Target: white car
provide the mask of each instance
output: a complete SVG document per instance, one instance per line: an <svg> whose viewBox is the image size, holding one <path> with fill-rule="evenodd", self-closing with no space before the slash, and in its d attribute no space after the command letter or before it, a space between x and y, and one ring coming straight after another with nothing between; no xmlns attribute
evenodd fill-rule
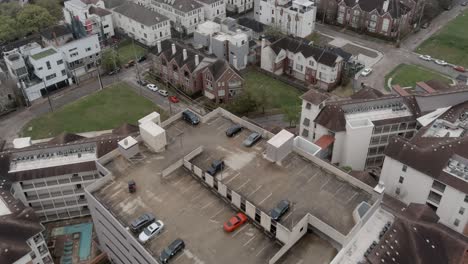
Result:
<svg viewBox="0 0 468 264"><path fill-rule="evenodd" d="M164 223L160 220L159 220L155 222L154 222L144 229L141 233L138 238L140 242L144 244L145 243L161 232L161 231L164 227Z"/></svg>
<svg viewBox="0 0 468 264"><path fill-rule="evenodd" d="M156 85L152 84L148 84L147 87L148 89L155 92L158 91L158 87Z"/></svg>
<svg viewBox="0 0 468 264"><path fill-rule="evenodd" d="M163 96L166 97L168 96L168 92L165 90L158 90L158 93Z"/></svg>
<svg viewBox="0 0 468 264"><path fill-rule="evenodd" d="M371 74L372 73L372 69L370 68L366 68L361 72L361 76L364 76L365 77Z"/></svg>
<svg viewBox="0 0 468 264"><path fill-rule="evenodd" d="M420 55L419 58L423 60L430 61L432 60L432 57L428 55Z"/></svg>
<svg viewBox="0 0 468 264"><path fill-rule="evenodd" d="M448 63L443 60L436 59L434 62L439 65L444 66L448 65Z"/></svg>

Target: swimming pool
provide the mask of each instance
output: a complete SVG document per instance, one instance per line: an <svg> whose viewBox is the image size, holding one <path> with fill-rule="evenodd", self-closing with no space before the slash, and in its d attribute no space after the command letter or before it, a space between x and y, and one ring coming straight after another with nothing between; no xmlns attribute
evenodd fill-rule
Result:
<svg viewBox="0 0 468 264"><path fill-rule="evenodd" d="M80 233L79 250L79 255L80 261L86 260L90 257L91 251L92 233L92 229L93 223L83 223L69 226L67 226L53 229L52 236L66 235L70 235L74 233Z"/></svg>

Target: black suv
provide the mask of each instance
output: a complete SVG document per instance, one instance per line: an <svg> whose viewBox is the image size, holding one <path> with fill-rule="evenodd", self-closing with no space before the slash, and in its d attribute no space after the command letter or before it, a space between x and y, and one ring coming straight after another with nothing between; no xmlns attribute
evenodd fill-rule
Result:
<svg viewBox="0 0 468 264"><path fill-rule="evenodd" d="M290 206L290 202L287 200L281 200L276 206L275 208L270 211L270 215L273 220L278 221L279 221L282 216L287 212Z"/></svg>
<svg viewBox="0 0 468 264"><path fill-rule="evenodd" d="M137 233L139 232L147 226L155 221L155 216L149 213L145 213L136 219L131 222L130 227L132 231L132 232Z"/></svg>
<svg viewBox="0 0 468 264"><path fill-rule="evenodd" d="M215 174L223 169L224 169L225 163L224 165L224 161L220 160L216 160L212 162L211 166L207 171L207 173L211 175L211 176L215 176Z"/></svg>
<svg viewBox="0 0 468 264"><path fill-rule="evenodd" d="M237 124L231 127L226 130L226 136L228 137L232 137L236 135L237 133L242 132L240 131L244 128L240 125Z"/></svg>
<svg viewBox="0 0 468 264"><path fill-rule="evenodd" d="M184 120L192 125L196 125L199 124L200 121L197 115L196 115L192 112L188 110L186 110L182 113L182 117Z"/></svg>
<svg viewBox="0 0 468 264"><path fill-rule="evenodd" d="M183 240L181 239L176 239L165 249L161 252L160 259L161 262L163 263L167 263L172 257L185 248L185 244Z"/></svg>

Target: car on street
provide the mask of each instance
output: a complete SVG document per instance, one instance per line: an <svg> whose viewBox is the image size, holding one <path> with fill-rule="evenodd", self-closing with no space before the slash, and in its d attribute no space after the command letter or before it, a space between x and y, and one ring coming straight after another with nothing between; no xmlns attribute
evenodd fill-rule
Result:
<svg viewBox="0 0 468 264"><path fill-rule="evenodd" d="M361 76L365 77L371 74L372 73L372 69L370 68L366 68L361 72Z"/></svg>
<svg viewBox="0 0 468 264"><path fill-rule="evenodd" d="M225 166L224 161L220 160L214 160L211 165L211 166L206 172L212 176L215 176L217 172L218 172L224 169Z"/></svg>
<svg viewBox="0 0 468 264"><path fill-rule="evenodd" d="M454 66L453 69L460 72L465 72L466 71L464 67L460 66Z"/></svg>
<svg viewBox="0 0 468 264"><path fill-rule="evenodd" d="M155 92L158 91L158 87L155 85L150 83L150 84L147 85L147 88L150 90Z"/></svg>
<svg viewBox="0 0 468 264"><path fill-rule="evenodd" d="M439 65L444 66L448 65L448 63L443 60L437 59L435 59L434 62Z"/></svg>
<svg viewBox="0 0 468 264"><path fill-rule="evenodd" d="M185 248L185 244L183 240L179 238L175 240L170 244L170 245L161 252L160 256L159 260L160 258L161 263L166 264L172 257Z"/></svg>
<svg viewBox="0 0 468 264"><path fill-rule="evenodd" d="M200 121L197 115L196 115L192 112L188 110L185 110L182 114L182 118L187 122L192 125L198 125Z"/></svg>
<svg viewBox="0 0 468 264"><path fill-rule="evenodd" d="M144 61L148 58L144 55L142 56L139 58L138 58L137 62L139 63Z"/></svg>
<svg viewBox="0 0 468 264"><path fill-rule="evenodd" d="M168 96L168 92L165 90L160 89L159 91L158 89L158 93L163 96L166 97Z"/></svg>
<svg viewBox="0 0 468 264"><path fill-rule="evenodd" d="M290 202L287 200L281 200L276 206L276 207L271 210L270 213L271 218L276 221L279 221L282 216L287 212L290 206Z"/></svg>
<svg viewBox="0 0 468 264"><path fill-rule="evenodd" d="M261 135L259 133L255 132L253 132L243 141L243 145L247 147L251 147L252 146L261 139Z"/></svg>
<svg viewBox="0 0 468 264"><path fill-rule="evenodd" d="M141 230L149 225L155 221L155 216L150 213L146 213L133 220L130 224L130 228L132 232L136 233L141 232Z"/></svg>
<svg viewBox="0 0 468 264"><path fill-rule="evenodd" d="M170 96L169 99L170 102L174 103L178 103L179 101L179 99L175 96Z"/></svg>
<svg viewBox="0 0 468 264"><path fill-rule="evenodd" d="M161 231L164 227L164 223L160 220L157 221L152 223L143 230L140 234L138 238L140 242L144 244L145 243L154 237L161 232Z"/></svg>
<svg viewBox="0 0 468 264"><path fill-rule="evenodd" d="M147 86L148 83L144 80L139 80L138 78L137 83L142 86Z"/></svg>
<svg viewBox="0 0 468 264"><path fill-rule="evenodd" d="M232 137L236 135L237 134L242 131L243 127L241 126L242 125L236 124L232 126L226 130L226 133L225 131L227 137Z"/></svg>
<svg viewBox="0 0 468 264"><path fill-rule="evenodd" d="M224 223L223 227L226 232L231 232L235 230L239 227L243 225L248 219L246 215L242 213L237 213L235 216L231 217L228 221Z"/></svg>
<svg viewBox="0 0 468 264"><path fill-rule="evenodd" d="M431 61L432 59L432 57L428 55L420 55L419 58L426 61Z"/></svg>

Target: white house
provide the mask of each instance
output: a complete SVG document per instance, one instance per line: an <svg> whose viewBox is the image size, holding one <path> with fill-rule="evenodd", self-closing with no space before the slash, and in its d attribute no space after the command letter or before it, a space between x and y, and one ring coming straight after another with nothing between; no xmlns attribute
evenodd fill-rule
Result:
<svg viewBox="0 0 468 264"><path fill-rule="evenodd" d="M202 4L194 0L138 0L138 4L140 4L157 12L169 18L171 22L171 27L182 34L192 34L195 30L198 24L205 22L205 11Z"/></svg>
<svg viewBox="0 0 468 264"><path fill-rule="evenodd" d="M294 36L305 37L309 35L313 32L315 27L316 9L313 2L306 0L267 0L265 1L259 1L259 14L256 16L261 23L275 27L285 34Z"/></svg>
<svg viewBox="0 0 468 264"><path fill-rule="evenodd" d="M197 2L203 5L205 19L208 20L212 20L216 18L218 18L222 19L226 17L226 4L224 0L197 0Z"/></svg>
<svg viewBox="0 0 468 264"><path fill-rule="evenodd" d="M227 4L226 7L229 12L236 13L244 13L254 8L254 0L227 0Z"/></svg>
<svg viewBox="0 0 468 264"><path fill-rule="evenodd" d="M286 37L267 45L267 41L262 38L261 59L261 68L277 75L285 74L296 78L307 83L313 84L325 90L330 90L338 84L341 78L344 61L342 57L331 51L310 45L305 39L298 39Z"/></svg>
<svg viewBox="0 0 468 264"><path fill-rule="evenodd" d="M148 46L155 46L158 40L160 41L171 38L170 23L169 19L163 15L150 9L138 4L128 2L118 7L113 10L113 15L116 27L124 33L144 44Z"/></svg>

